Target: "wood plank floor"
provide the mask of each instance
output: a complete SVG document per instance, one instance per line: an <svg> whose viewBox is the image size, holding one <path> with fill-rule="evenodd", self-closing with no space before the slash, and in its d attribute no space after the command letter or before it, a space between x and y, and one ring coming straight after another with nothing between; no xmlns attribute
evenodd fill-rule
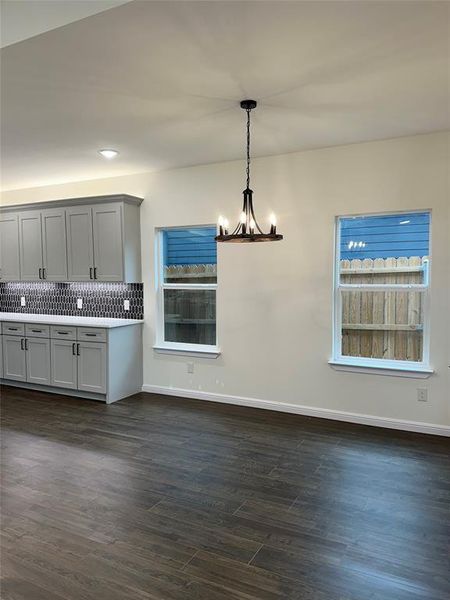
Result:
<svg viewBox="0 0 450 600"><path fill-rule="evenodd" d="M2 391L2 600L447 600L450 596L449 574L450 470L448 439L392 431L143 393L113 405L4 387Z"/></svg>

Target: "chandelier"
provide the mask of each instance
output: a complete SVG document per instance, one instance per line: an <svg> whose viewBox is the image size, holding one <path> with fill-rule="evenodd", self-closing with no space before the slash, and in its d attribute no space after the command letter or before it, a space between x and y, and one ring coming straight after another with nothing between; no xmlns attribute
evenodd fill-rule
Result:
<svg viewBox="0 0 450 600"><path fill-rule="evenodd" d="M270 217L270 231L266 233L261 229L256 219L253 206L253 192L250 188L250 113L257 105L256 100L244 100L240 102L241 108L245 110L247 114L247 123L246 150L247 154L246 173L246 188L243 192L244 200L239 222L235 229L230 234L228 230L228 221L221 216L218 221L219 233L215 238L218 242L244 243L251 242L265 242L283 240L283 235L277 234L276 225L276 218L273 213Z"/></svg>

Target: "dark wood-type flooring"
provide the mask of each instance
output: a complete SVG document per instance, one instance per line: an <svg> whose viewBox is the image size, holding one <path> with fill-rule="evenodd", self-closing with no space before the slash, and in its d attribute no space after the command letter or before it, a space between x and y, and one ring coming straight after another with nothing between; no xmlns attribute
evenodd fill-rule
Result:
<svg viewBox="0 0 450 600"><path fill-rule="evenodd" d="M448 556L450 479L449 440L290 415L141 393L114 405L5 387L2 391L3 528L1 565L3 600L446 600L450 597Z"/></svg>

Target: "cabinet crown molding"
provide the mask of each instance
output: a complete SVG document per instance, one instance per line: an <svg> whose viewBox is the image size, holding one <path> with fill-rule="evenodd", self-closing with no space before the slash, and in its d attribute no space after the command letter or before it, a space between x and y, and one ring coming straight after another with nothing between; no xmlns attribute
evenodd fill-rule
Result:
<svg viewBox="0 0 450 600"><path fill-rule="evenodd" d="M14 212L20 210L39 210L55 208L65 208L73 206L88 204L92 205L97 204L119 202L139 206L143 203L143 199L129 194L114 194L112 195L89 196L46 201L20 204L6 205L0 207L0 213Z"/></svg>

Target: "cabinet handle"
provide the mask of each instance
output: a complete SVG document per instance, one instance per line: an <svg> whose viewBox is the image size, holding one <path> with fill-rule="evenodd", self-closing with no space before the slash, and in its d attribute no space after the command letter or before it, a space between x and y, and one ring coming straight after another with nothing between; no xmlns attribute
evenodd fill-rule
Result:
<svg viewBox="0 0 450 600"><path fill-rule="evenodd" d="M25 341L25 349L27 352L28 348L28 339L23 340Z"/></svg>
<svg viewBox="0 0 450 600"><path fill-rule="evenodd" d="M58 334L63 335L68 335L69 332L65 331L57 331Z"/></svg>
<svg viewBox="0 0 450 600"><path fill-rule="evenodd" d="M40 269L39 267L39 279L42 279L42 272L41 274L42 270L41 267Z"/></svg>
<svg viewBox="0 0 450 600"><path fill-rule="evenodd" d="M19 329L16 327L8 327L8 330L11 331L16 331Z"/></svg>
<svg viewBox="0 0 450 600"><path fill-rule="evenodd" d="M76 355L76 345L75 343L76 342L72 343L72 353L75 357Z"/></svg>
<svg viewBox="0 0 450 600"><path fill-rule="evenodd" d="M80 356L80 345L81 344L77 343L77 356Z"/></svg>
<svg viewBox="0 0 450 600"><path fill-rule="evenodd" d="M44 279L46 279L46 270L45 266L42 270L43 278Z"/></svg>
<svg viewBox="0 0 450 600"><path fill-rule="evenodd" d="M93 278L93 269L91 266L89 269L89 276L92 281Z"/></svg>
<svg viewBox="0 0 450 600"><path fill-rule="evenodd" d="M34 333L42 333L42 330L32 329L31 331Z"/></svg>
<svg viewBox="0 0 450 600"><path fill-rule="evenodd" d="M85 333L85 336L90 337L95 337L98 335L94 333Z"/></svg>
<svg viewBox="0 0 450 600"><path fill-rule="evenodd" d="M96 281L97 277L97 267L94 267L94 278Z"/></svg>
<svg viewBox="0 0 450 600"><path fill-rule="evenodd" d="M24 350L24 340L25 339L21 338L21 350Z"/></svg>

